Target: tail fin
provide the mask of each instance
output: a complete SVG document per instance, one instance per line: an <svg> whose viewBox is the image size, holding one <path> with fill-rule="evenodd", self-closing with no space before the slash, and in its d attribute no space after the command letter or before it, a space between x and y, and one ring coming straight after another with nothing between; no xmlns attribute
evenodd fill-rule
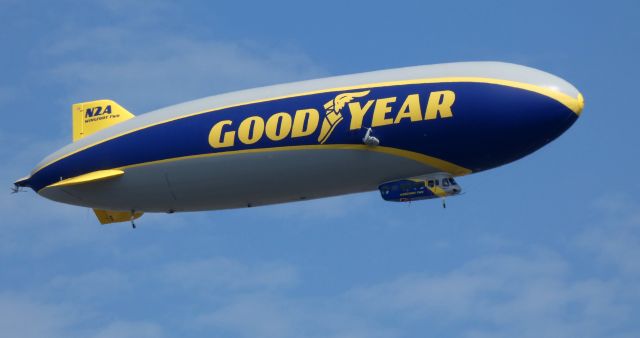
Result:
<svg viewBox="0 0 640 338"><path fill-rule="evenodd" d="M98 131L127 120L135 116L115 102L110 100L97 100L88 102L79 103L72 105L73 140L74 142L82 138L92 134Z"/></svg>
<svg viewBox="0 0 640 338"><path fill-rule="evenodd" d="M142 216L144 212L136 212L132 213L127 211L115 211L107 210L93 209L96 216L101 224L108 224L128 221L132 221Z"/></svg>

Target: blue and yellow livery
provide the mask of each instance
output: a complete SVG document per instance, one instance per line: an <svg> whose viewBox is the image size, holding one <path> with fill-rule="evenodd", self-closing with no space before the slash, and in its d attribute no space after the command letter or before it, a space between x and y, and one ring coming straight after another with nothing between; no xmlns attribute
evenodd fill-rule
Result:
<svg viewBox="0 0 640 338"><path fill-rule="evenodd" d="M449 177L461 176L493 168L513 161L533 152L559 136L576 121L584 106L583 97L571 84L548 73L518 65L495 62L468 62L404 68L328 78L253 89L214 96L169 107L135 117L112 100L101 100L73 105L73 143L45 158L28 177L15 182L17 187L30 187L43 196L56 201L94 208L102 223L127 220L144 212L167 212L224 209L279 203L373 190L390 182L443 173Z"/></svg>
<svg viewBox="0 0 640 338"><path fill-rule="evenodd" d="M383 199L387 201L402 202L408 202L426 199L441 198L443 199L448 196L452 196L460 194L463 191L453 177L445 173L436 173L423 178L416 178L399 180L382 184L378 188Z"/></svg>

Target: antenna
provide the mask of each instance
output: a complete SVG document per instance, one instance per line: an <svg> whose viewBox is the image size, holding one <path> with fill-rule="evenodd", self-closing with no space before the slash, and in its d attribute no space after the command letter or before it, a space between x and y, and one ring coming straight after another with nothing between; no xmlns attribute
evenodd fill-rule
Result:
<svg viewBox="0 0 640 338"><path fill-rule="evenodd" d="M24 192L26 191L22 188L24 187L19 186L16 184L14 184L14 186L10 188L11 192L11 194L15 194L20 192Z"/></svg>
<svg viewBox="0 0 640 338"><path fill-rule="evenodd" d="M133 229L136 229L136 226L134 221L135 219L135 211L133 208L131 211L131 220L130 218L131 224Z"/></svg>

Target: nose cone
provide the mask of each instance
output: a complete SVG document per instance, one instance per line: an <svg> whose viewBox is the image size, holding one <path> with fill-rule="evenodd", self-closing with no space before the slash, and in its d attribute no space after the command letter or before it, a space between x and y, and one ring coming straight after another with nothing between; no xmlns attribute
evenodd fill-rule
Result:
<svg viewBox="0 0 640 338"><path fill-rule="evenodd" d="M540 72L543 76L544 82L537 84L533 84L531 88L525 88L540 95L534 96L525 93L521 95L520 108L513 111L514 117L510 119L508 128L510 128L511 141L513 145L512 151L503 161L509 162L530 154L557 138L574 124L584 109L584 99L581 93L573 86L566 81L550 74Z"/></svg>
<svg viewBox="0 0 640 338"><path fill-rule="evenodd" d="M578 90L568 82L554 75L531 68L516 65L500 63L485 64L487 75L496 80L485 84L474 83L462 85L456 88L461 94L456 97L455 107L457 111L450 123L456 129L441 137L447 140L447 144L441 143L443 156L449 155L450 162L459 164L475 172L486 170L512 162L537 150L555 139L567 130L579 117L584 107L584 98Z"/></svg>
<svg viewBox="0 0 640 338"><path fill-rule="evenodd" d="M557 138L572 126L577 120L584 108L584 98L575 88L563 80L558 81L549 86L525 88L531 92L522 92L516 95L515 102L505 103L510 107L508 115L500 115L501 122L497 123L497 132L501 134L500 140L504 144L496 149L503 149L494 153L494 160L503 164L519 159L539 149ZM532 91L539 95L532 95Z"/></svg>
<svg viewBox="0 0 640 338"><path fill-rule="evenodd" d="M516 125L515 130L530 136L530 148L529 152L536 150L559 136L563 133L575 122L582 112L584 108L584 98L580 92L572 85L568 82L554 75L540 71L535 70L537 77L537 81L533 82L531 88L524 88L540 94L538 98L533 99L528 109L523 109L522 120L528 126L522 125ZM523 103L527 104L526 98Z"/></svg>
<svg viewBox="0 0 640 338"><path fill-rule="evenodd" d="M528 67L512 65L502 65L503 71L520 84L520 91L514 90L511 97L505 96L502 103L508 107L500 116L504 124L500 126L500 132L506 136L502 140L508 144L496 157L503 156L500 160L503 164L520 158L537 150L558 137L573 125L584 109L584 99L581 93L569 82L552 74Z"/></svg>
<svg viewBox="0 0 640 338"><path fill-rule="evenodd" d="M564 105L574 113L579 116L584 108L584 99L582 95L572 84L561 78L551 74L539 70L528 68L529 76L524 79L526 83L531 85L529 89L556 100Z"/></svg>

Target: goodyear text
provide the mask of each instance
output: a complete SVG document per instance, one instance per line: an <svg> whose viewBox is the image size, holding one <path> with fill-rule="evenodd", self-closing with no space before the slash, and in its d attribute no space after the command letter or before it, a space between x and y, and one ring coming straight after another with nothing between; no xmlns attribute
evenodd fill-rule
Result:
<svg viewBox="0 0 640 338"><path fill-rule="evenodd" d="M343 108L347 107L350 114L349 125L349 130L354 131L369 126L373 128L395 125L403 121L418 122L453 117L452 107L455 100L455 92L448 90L431 92L427 94L416 93L401 97L388 97L367 99L368 91L355 92L339 94L332 100L326 103L321 109L311 108L300 109L293 112L277 112L266 118L256 115L248 117L237 123L231 120L223 120L218 122L211 128L208 139L210 146L217 149L221 148L232 147L238 143L249 145L256 143L265 137L272 141L280 141L286 138L298 138L313 135L319 129L318 143L323 143L328 139L336 126L344 119ZM364 125L365 118L369 125Z"/></svg>

